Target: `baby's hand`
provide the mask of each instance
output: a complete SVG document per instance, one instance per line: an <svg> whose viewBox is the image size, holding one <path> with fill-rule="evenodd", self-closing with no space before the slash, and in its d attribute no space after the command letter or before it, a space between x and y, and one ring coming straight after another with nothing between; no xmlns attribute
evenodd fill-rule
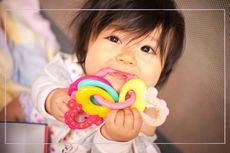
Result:
<svg viewBox="0 0 230 153"><path fill-rule="evenodd" d="M47 112L53 116L58 120L62 122L64 122L64 115L68 110L67 103L70 99L70 97L68 95L68 89L66 88L59 88L54 90L48 95L48 96L45 104Z"/></svg>
<svg viewBox="0 0 230 153"><path fill-rule="evenodd" d="M105 123L102 127L101 130L102 135L109 140L115 141L119 141L123 142L125 141L129 141L137 137L142 125L142 119L141 115L136 108L128 108L127 109L117 110L111 110L108 114L106 118Z"/></svg>

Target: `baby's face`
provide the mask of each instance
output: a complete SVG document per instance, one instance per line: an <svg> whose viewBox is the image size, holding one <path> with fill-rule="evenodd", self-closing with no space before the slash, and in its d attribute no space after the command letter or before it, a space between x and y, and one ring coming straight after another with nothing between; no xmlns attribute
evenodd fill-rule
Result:
<svg viewBox="0 0 230 153"><path fill-rule="evenodd" d="M106 28L100 33L96 39L90 39L88 47L88 52L86 57L85 66L86 73L89 75L95 75L99 71L106 68L111 69L116 71L114 72L108 73L105 77L113 86L119 92L124 83L128 80L127 76L132 76L141 79L145 82L147 86L155 86L160 76L163 66L157 46L157 42L160 34L159 30L154 30L148 37L144 36L139 38L132 41L132 38L129 33L126 32L116 31L112 28Z"/></svg>

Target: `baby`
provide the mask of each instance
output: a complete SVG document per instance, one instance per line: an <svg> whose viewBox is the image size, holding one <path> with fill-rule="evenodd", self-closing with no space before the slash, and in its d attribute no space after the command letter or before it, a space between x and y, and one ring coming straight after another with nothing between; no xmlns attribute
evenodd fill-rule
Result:
<svg viewBox="0 0 230 153"><path fill-rule="evenodd" d="M110 82L115 90L119 92L121 88L126 82L130 76L143 80L148 87L154 86L159 88L167 80L172 70L174 65L181 55L183 46L185 25L183 15L176 10L171 10L176 8L175 3L171 0L158 1L156 0L87 0L77 15L73 22L73 26L76 27L76 36L75 55L71 56L63 54L59 54L56 58L47 65L44 72L34 83L32 91L34 105L38 111L46 118L51 130L52 143L62 143L60 144L52 144L49 149L54 152L98 152L109 153L142 152L159 152L157 146L153 143L156 138L155 131L156 127L151 126L143 122L140 112L134 108L128 108L116 110L111 110L106 117L104 123L100 126L95 126L82 130L71 130L64 122L64 115L68 110L67 103L70 99L68 92L68 88L71 83L81 76L86 75L96 75L101 69L108 69L112 70L103 77ZM155 117L157 111L153 108L147 108L143 111L151 117Z"/></svg>

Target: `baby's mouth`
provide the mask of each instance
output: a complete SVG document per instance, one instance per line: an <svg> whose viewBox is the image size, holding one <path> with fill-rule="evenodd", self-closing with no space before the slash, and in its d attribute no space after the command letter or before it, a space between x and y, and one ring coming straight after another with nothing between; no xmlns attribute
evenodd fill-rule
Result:
<svg viewBox="0 0 230 153"><path fill-rule="evenodd" d="M133 78L135 78L135 76L127 73L116 70L111 69L109 68L105 68L107 69L103 69L99 71L98 71L96 75L98 76L105 77L107 75L108 75L117 79L123 80L127 81Z"/></svg>
<svg viewBox="0 0 230 153"><path fill-rule="evenodd" d="M99 71L98 70L97 76L99 76L103 77L111 83L114 89L118 92L120 92L121 87L129 80L133 78L137 78L135 76L127 73L112 69L108 68L104 69L103 69Z"/></svg>
<svg viewBox="0 0 230 153"><path fill-rule="evenodd" d="M112 77L117 78L115 79L126 80L124 81L128 80L127 74L126 76L125 74L118 72L114 72L106 74L109 75Z"/></svg>

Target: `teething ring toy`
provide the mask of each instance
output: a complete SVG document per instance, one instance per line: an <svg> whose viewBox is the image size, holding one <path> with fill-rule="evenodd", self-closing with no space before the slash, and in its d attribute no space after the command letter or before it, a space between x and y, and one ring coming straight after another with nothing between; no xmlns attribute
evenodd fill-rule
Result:
<svg viewBox="0 0 230 153"><path fill-rule="evenodd" d="M133 76L128 76L131 80L127 81L123 86L120 92L119 99L117 92L113 89L111 84L107 80L103 78L108 72L117 72L113 70L105 70L98 71L97 76L88 75L80 78L70 85L68 93L72 98L67 104L69 111L65 115L65 121L68 126L72 129L84 129L90 127L92 124L99 125L103 122L103 118L107 115L110 109L122 109L131 106L137 108L138 111L141 112L143 119L146 123L152 126L159 126L165 122L166 118L169 113L169 109L167 107L166 102L156 97L157 91L154 87L147 89L147 87L143 81L139 79L133 79ZM154 118L143 112L146 107L153 107L157 110L157 114ZM81 122L81 116L85 117L87 118ZM126 96L129 92L130 96L127 100Z"/></svg>
<svg viewBox="0 0 230 153"><path fill-rule="evenodd" d="M97 115L90 115L82 122L78 122L75 117L82 111L82 105L77 103L76 102L74 99L72 99L68 101L67 105L70 110L69 111L65 113L64 118L65 116L65 123L72 129L84 129L90 127L92 124L99 125L103 122L103 118L102 118Z"/></svg>
<svg viewBox="0 0 230 153"><path fill-rule="evenodd" d="M127 94L129 90L130 92L130 90L134 92L136 96L136 98L133 104L132 103L132 107L138 108L137 109L138 111L143 112L145 108L147 102L145 100L143 96L146 91L147 91L147 87L143 81L139 79L132 79L128 81L127 81L122 88L119 96L119 102L121 102L125 101L126 94Z"/></svg>
<svg viewBox="0 0 230 153"><path fill-rule="evenodd" d="M104 117L108 114L109 110L110 109L104 106L101 106L95 105L91 102L90 97L94 95L99 95L109 101L114 103L112 96L102 89L97 87L89 86L85 86L84 88L80 88L76 94L76 101L80 104L82 104L82 110L83 110L88 114L92 115L96 115L96 114L100 116L100 117Z"/></svg>

